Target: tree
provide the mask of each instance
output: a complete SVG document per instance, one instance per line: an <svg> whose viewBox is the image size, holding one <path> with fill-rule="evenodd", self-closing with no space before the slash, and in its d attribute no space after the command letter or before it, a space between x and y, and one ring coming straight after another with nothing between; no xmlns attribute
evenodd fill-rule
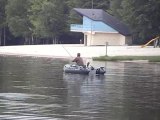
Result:
<svg viewBox="0 0 160 120"><path fill-rule="evenodd" d="M77 7L78 8L84 8L91 9L92 7L96 9L101 9L105 10L109 9L109 5L110 1L108 0L80 0L82 1L78 0L68 0L68 2L67 2L69 7L72 9Z"/></svg>
<svg viewBox="0 0 160 120"><path fill-rule="evenodd" d="M119 14L125 22L129 24L131 27L133 31L133 34L139 38L143 39L143 41L146 41L151 38L158 36L160 32L160 22L159 24L160 16L159 12L160 10L160 1L154 0L123 0L121 4L121 9L119 10Z"/></svg>
<svg viewBox="0 0 160 120"><path fill-rule="evenodd" d="M121 8L121 4L123 0L110 0L110 7L109 12L113 15L119 18L121 17L119 11Z"/></svg>
<svg viewBox="0 0 160 120"><path fill-rule="evenodd" d="M67 8L66 8L64 0L52 0L52 1L45 5L44 5L43 10L42 14L43 13L45 17L44 21L48 35L54 39L52 40L56 40L58 36L59 36L63 33L65 32L67 25Z"/></svg>
<svg viewBox="0 0 160 120"><path fill-rule="evenodd" d="M30 17L31 23L33 24L34 28L34 34L37 36L44 38L46 38L50 39L50 38L54 41L63 33L66 31L67 25L67 17L68 11L64 0L49 0L51 1L45 0L35 0L33 1L32 2L31 8L30 10L32 14Z"/></svg>
<svg viewBox="0 0 160 120"><path fill-rule="evenodd" d="M0 45L2 45L2 42L5 46L6 36L5 38L6 34L5 36L6 30L6 25L7 27L6 22L6 20L5 7L7 3L7 0L0 0ZM3 43L2 40L2 36L3 38Z"/></svg>
<svg viewBox="0 0 160 120"><path fill-rule="evenodd" d="M45 37L46 37L45 34L46 33L44 23L42 19L43 19L42 8L44 4L47 4L45 3L49 1L47 0L30 0L30 4L31 4L29 11L30 15L29 14L29 19L33 27L32 32L33 30L33 37L37 38L35 39L40 38L38 39Z"/></svg>
<svg viewBox="0 0 160 120"><path fill-rule="evenodd" d="M109 10L110 6L110 0L93 0L93 8L99 9L103 9L104 11Z"/></svg>
<svg viewBox="0 0 160 120"><path fill-rule="evenodd" d="M29 42L30 38L31 40L32 32L32 26L29 20L29 14L28 9L30 6L30 0L8 0L8 3L6 7L7 22L10 30L14 36L15 35L17 37L21 36L25 38L25 42Z"/></svg>

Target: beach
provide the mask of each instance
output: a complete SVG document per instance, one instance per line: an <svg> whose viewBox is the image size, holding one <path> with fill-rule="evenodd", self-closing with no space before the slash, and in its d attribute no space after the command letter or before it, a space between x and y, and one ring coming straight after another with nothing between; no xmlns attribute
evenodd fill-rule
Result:
<svg viewBox="0 0 160 120"><path fill-rule="evenodd" d="M78 54L76 53L81 53L82 57L87 58L97 57L106 55L111 56L160 56L160 48L153 48L153 46L150 46L143 48L140 46L100 46L85 46L82 44L54 44L50 45L28 45L10 46L1 46L0 49L0 55L10 55L27 56L31 56L44 57L63 58L75 57Z"/></svg>

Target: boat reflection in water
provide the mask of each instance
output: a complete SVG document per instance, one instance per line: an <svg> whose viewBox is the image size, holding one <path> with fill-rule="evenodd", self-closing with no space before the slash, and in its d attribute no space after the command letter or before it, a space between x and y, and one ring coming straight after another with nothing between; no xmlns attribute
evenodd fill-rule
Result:
<svg viewBox="0 0 160 120"><path fill-rule="evenodd" d="M94 74L85 75L79 74L74 74L64 73L63 75L63 79L68 91L67 97L68 105L70 106L68 109L69 114L71 114L77 116L76 118L79 118L84 119L82 118L88 119L92 119L90 118L97 119L101 119L105 118L105 113L104 113L101 111L100 110L103 105L102 98L102 94L105 95L105 89L101 89L104 88L106 84L105 82L106 76L104 75L98 75L98 76Z"/></svg>

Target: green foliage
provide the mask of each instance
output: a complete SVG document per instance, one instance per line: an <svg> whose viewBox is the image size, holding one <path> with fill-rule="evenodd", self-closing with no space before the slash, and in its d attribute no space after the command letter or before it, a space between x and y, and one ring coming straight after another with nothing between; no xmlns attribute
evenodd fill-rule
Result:
<svg viewBox="0 0 160 120"><path fill-rule="evenodd" d="M44 4L48 4L47 3L48 0L31 0L31 5L29 11L30 12L29 19L31 23L33 26L33 35L37 36L38 37L43 37L47 36L46 33L45 26L43 20L43 15L42 13Z"/></svg>
<svg viewBox="0 0 160 120"><path fill-rule="evenodd" d="M66 23L67 17L67 11L64 10L66 10L65 7L65 2L62 0L55 0L51 2L48 2L48 4L45 4L43 8L42 13L44 16L44 21L47 31L49 34L49 36L56 37L63 33L63 31L64 33L67 25L66 26L67 21Z"/></svg>
<svg viewBox="0 0 160 120"><path fill-rule="evenodd" d="M111 8L113 13L121 18L124 22L128 23L132 29L133 35L135 36L136 34L137 38L139 38L143 39L143 40L155 37L159 35L160 31L160 21L159 23L160 17L160 13L159 15L160 7L160 1L156 0L120 0L116 2L116 0L112 0L115 2L112 2L113 6L117 6L116 7ZM119 6L118 4L119 1ZM117 10L118 7L118 12Z"/></svg>
<svg viewBox="0 0 160 120"><path fill-rule="evenodd" d="M68 0L67 3L70 8L70 9L77 8L86 8L91 9L92 7L96 9L101 9L105 10L109 9L109 7L110 3L109 5L110 1L108 0Z"/></svg>
<svg viewBox="0 0 160 120"><path fill-rule="evenodd" d="M56 37L60 35L64 32L65 32L66 28L66 19L67 19L65 2L62 0L54 0L50 1L46 0L33 0L35 1L31 1L31 6L30 13L31 11L30 20L34 27L34 35L41 37L52 38Z"/></svg>
<svg viewBox="0 0 160 120"><path fill-rule="evenodd" d="M7 21L9 28L13 35L17 36L21 36L26 37L30 35L31 33L30 26L31 28L31 26L28 15L29 15L28 13L29 1L27 0L8 0L8 3L6 7Z"/></svg>
<svg viewBox="0 0 160 120"><path fill-rule="evenodd" d="M120 18L121 17L119 11L121 8L121 4L123 0L110 0L110 9L107 11L111 13L109 14L112 14L117 17Z"/></svg>
<svg viewBox="0 0 160 120"><path fill-rule="evenodd" d="M5 45L6 37L6 30L7 24L6 20L5 7L7 3L7 0L0 0L0 45L3 45L1 44ZM3 43L2 41L3 39Z"/></svg>
<svg viewBox="0 0 160 120"><path fill-rule="evenodd" d="M3 28L5 26L6 22L5 8L7 1L8 0L0 0L0 28Z"/></svg>

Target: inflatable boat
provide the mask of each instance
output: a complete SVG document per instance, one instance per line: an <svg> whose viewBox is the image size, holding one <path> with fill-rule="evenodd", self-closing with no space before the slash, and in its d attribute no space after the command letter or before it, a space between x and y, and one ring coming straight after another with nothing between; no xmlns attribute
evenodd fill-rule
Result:
<svg viewBox="0 0 160 120"><path fill-rule="evenodd" d="M89 68L81 66L76 65L72 64L74 65L70 64L66 64L63 69L65 73L69 73L80 74L89 74L90 70Z"/></svg>
<svg viewBox="0 0 160 120"><path fill-rule="evenodd" d="M104 67L100 67L95 69L95 68L91 66L90 67L86 66L88 67L83 66L79 66L74 64L66 64L65 66L64 64L63 71L66 73L81 74L89 74L91 72L97 74L101 75L99 74L105 74L106 71L105 71Z"/></svg>

